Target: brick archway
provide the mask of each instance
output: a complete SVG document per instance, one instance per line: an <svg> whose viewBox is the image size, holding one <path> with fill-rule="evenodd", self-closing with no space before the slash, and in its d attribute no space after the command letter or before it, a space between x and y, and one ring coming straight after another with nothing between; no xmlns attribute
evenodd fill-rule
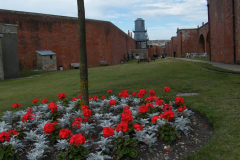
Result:
<svg viewBox="0 0 240 160"><path fill-rule="evenodd" d="M205 40L203 34L201 34L199 40L199 53L201 53L205 52Z"/></svg>

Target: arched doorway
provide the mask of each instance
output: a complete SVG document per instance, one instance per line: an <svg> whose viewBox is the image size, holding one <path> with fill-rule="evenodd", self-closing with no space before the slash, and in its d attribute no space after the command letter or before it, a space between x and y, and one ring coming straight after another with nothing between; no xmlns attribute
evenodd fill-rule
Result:
<svg viewBox="0 0 240 160"><path fill-rule="evenodd" d="M205 52L205 40L203 35L201 33L199 41L199 53L201 53Z"/></svg>
<svg viewBox="0 0 240 160"><path fill-rule="evenodd" d="M209 51L209 47L210 37L209 32L208 32L206 40L206 51L209 57L210 52Z"/></svg>

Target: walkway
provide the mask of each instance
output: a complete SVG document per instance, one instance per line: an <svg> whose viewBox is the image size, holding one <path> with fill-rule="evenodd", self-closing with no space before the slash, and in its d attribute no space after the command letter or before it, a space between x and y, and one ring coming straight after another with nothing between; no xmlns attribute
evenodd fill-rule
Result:
<svg viewBox="0 0 240 160"><path fill-rule="evenodd" d="M216 62L207 61L199 60L192 59L182 58L175 58L175 59L187 61L198 62L207 63L213 65L215 67L221 68L224 69L233 71L237 71L240 72L240 65L235 64L231 64Z"/></svg>

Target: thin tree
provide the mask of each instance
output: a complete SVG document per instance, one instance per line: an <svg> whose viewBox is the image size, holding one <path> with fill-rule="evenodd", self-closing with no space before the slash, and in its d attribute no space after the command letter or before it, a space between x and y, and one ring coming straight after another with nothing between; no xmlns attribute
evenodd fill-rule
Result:
<svg viewBox="0 0 240 160"><path fill-rule="evenodd" d="M86 33L85 26L85 13L84 4L84 0L77 0L78 6L78 23L79 27L78 31L79 37L79 50L80 62L79 66L80 72L80 86L81 100L80 102L81 106L84 105L89 105L88 92L88 75L87 62L86 43L86 38L85 31Z"/></svg>

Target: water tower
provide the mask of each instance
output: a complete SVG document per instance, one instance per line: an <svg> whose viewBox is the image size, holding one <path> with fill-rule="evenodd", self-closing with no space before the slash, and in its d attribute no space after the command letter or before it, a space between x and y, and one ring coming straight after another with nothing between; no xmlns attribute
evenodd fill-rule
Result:
<svg viewBox="0 0 240 160"><path fill-rule="evenodd" d="M133 31L134 33L134 38L136 42L137 46L137 48L141 49L142 48L147 48L147 42L149 39L148 40L147 30L145 30L145 21L141 18L139 18L135 20L135 31Z"/></svg>

